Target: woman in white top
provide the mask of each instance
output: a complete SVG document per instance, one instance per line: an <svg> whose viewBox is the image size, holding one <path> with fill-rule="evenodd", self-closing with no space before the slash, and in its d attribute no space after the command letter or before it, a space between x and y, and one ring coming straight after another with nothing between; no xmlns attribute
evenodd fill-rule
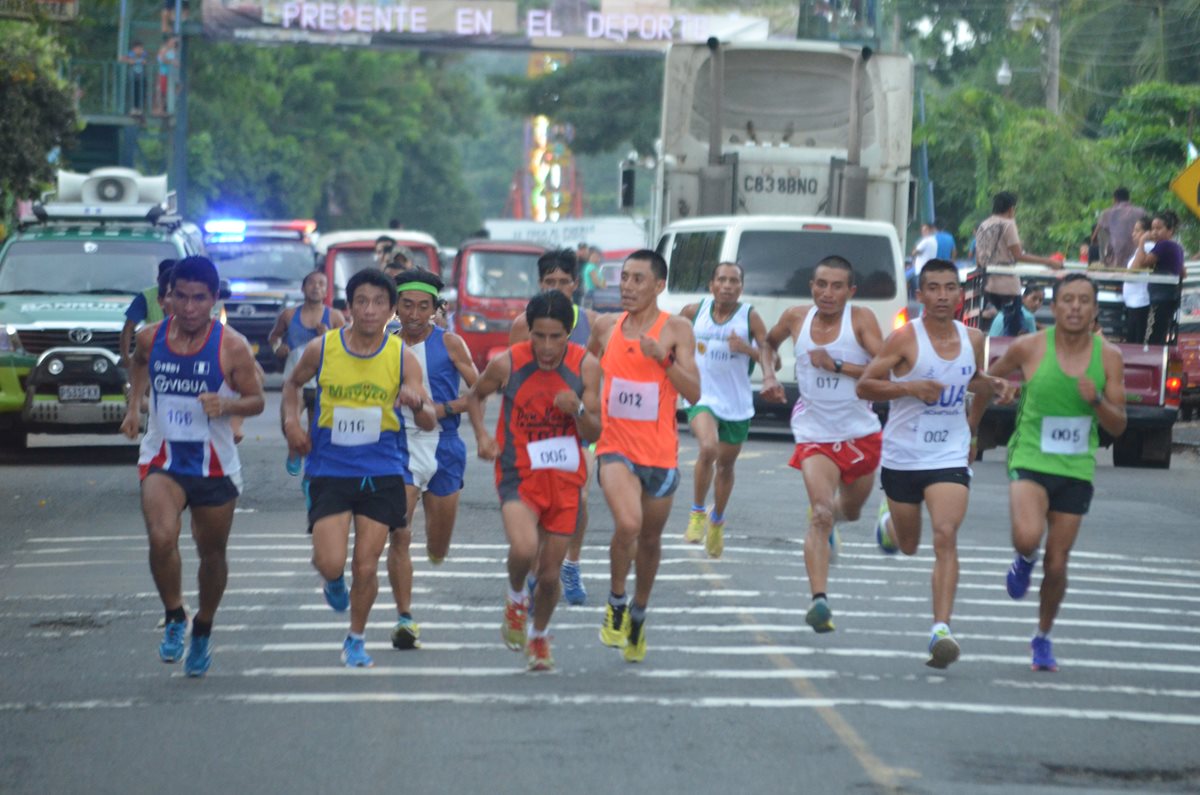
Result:
<svg viewBox="0 0 1200 795"><path fill-rule="evenodd" d="M1147 282L1125 282L1122 288L1123 297L1126 309L1125 314L1125 330L1124 341L1129 342L1142 342L1145 338L1150 305L1149 286ZM1148 216L1144 216L1135 222L1132 234L1135 241L1150 231L1152 219ZM1146 254L1152 250L1155 240L1148 239L1142 244ZM1137 255L1136 250L1126 265L1126 269L1133 269Z"/></svg>

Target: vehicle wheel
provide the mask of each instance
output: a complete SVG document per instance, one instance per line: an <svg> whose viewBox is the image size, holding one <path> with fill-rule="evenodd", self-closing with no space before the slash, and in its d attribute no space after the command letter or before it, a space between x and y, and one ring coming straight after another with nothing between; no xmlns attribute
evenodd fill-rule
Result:
<svg viewBox="0 0 1200 795"><path fill-rule="evenodd" d="M0 449L8 451L23 451L27 449L27 432L21 429L7 429L0 431Z"/></svg>
<svg viewBox="0 0 1200 795"><path fill-rule="evenodd" d="M1126 432L1113 441L1113 453L1114 467L1136 467L1140 458L1141 446L1141 438Z"/></svg>
<svg viewBox="0 0 1200 795"><path fill-rule="evenodd" d="M1142 434L1141 454L1139 458L1139 466L1148 468L1169 469L1172 455L1172 439L1171 428L1161 428Z"/></svg>

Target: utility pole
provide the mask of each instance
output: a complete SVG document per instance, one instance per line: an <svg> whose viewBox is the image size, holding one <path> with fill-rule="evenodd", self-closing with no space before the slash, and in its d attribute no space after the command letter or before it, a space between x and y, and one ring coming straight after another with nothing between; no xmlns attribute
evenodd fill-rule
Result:
<svg viewBox="0 0 1200 795"><path fill-rule="evenodd" d="M168 81L169 91L176 91L174 110L173 116L168 116L172 121L171 140L170 180L176 193L178 212L180 216L186 216L187 172L188 92L187 69L187 55L188 51L183 34L182 15L182 0L175 0L174 31L178 44L176 57L174 81ZM167 99L164 98L164 111L168 106Z"/></svg>
<svg viewBox="0 0 1200 795"><path fill-rule="evenodd" d="M1061 0L1050 0L1050 19L1047 27L1046 48L1046 84L1045 88L1046 106L1049 111L1057 116L1060 112L1059 90L1060 85L1061 23Z"/></svg>

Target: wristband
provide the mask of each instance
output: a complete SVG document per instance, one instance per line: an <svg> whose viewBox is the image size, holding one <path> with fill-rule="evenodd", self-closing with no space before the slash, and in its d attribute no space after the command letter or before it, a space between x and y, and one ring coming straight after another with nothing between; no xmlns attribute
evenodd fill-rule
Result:
<svg viewBox="0 0 1200 795"><path fill-rule="evenodd" d="M586 412L586 407L581 401L578 408L575 413L576 418L582 418Z"/></svg>
<svg viewBox="0 0 1200 795"><path fill-rule="evenodd" d="M839 359L834 359L834 373L841 374L844 363L843 360Z"/></svg>
<svg viewBox="0 0 1200 795"><path fill-rule="evenodd" d="M442 405L445 417L455 416L457 413L451 406L450 402L444 402Z"/></svg>

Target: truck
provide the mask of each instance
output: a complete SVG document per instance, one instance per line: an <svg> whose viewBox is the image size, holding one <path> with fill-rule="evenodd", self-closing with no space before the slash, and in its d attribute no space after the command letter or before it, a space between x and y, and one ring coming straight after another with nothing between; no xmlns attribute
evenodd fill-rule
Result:
<svg viewBox="0 0 1200 795"><path fill-rule="evenodd" d="M878 54L870 48L817 41L722 42L711 38L705 43L672 44L666 56L660 145L651 204L653 237L669 268L668 286L659 303L670 312L708 296L707 277L718 261L737 261L746 271L743 301L751 303L771 326L786 308L812 299L809 284L817 262L830 255L844 256L860 271L857 301L873 310L885 335L908 320L903 255L913 186L910 171L912 132L913 68L908 55ZM781 346L779 377L791 403L798 395L791 341ZM755 396L759 418L788 416L789 407L763 403Z"/></svg>

